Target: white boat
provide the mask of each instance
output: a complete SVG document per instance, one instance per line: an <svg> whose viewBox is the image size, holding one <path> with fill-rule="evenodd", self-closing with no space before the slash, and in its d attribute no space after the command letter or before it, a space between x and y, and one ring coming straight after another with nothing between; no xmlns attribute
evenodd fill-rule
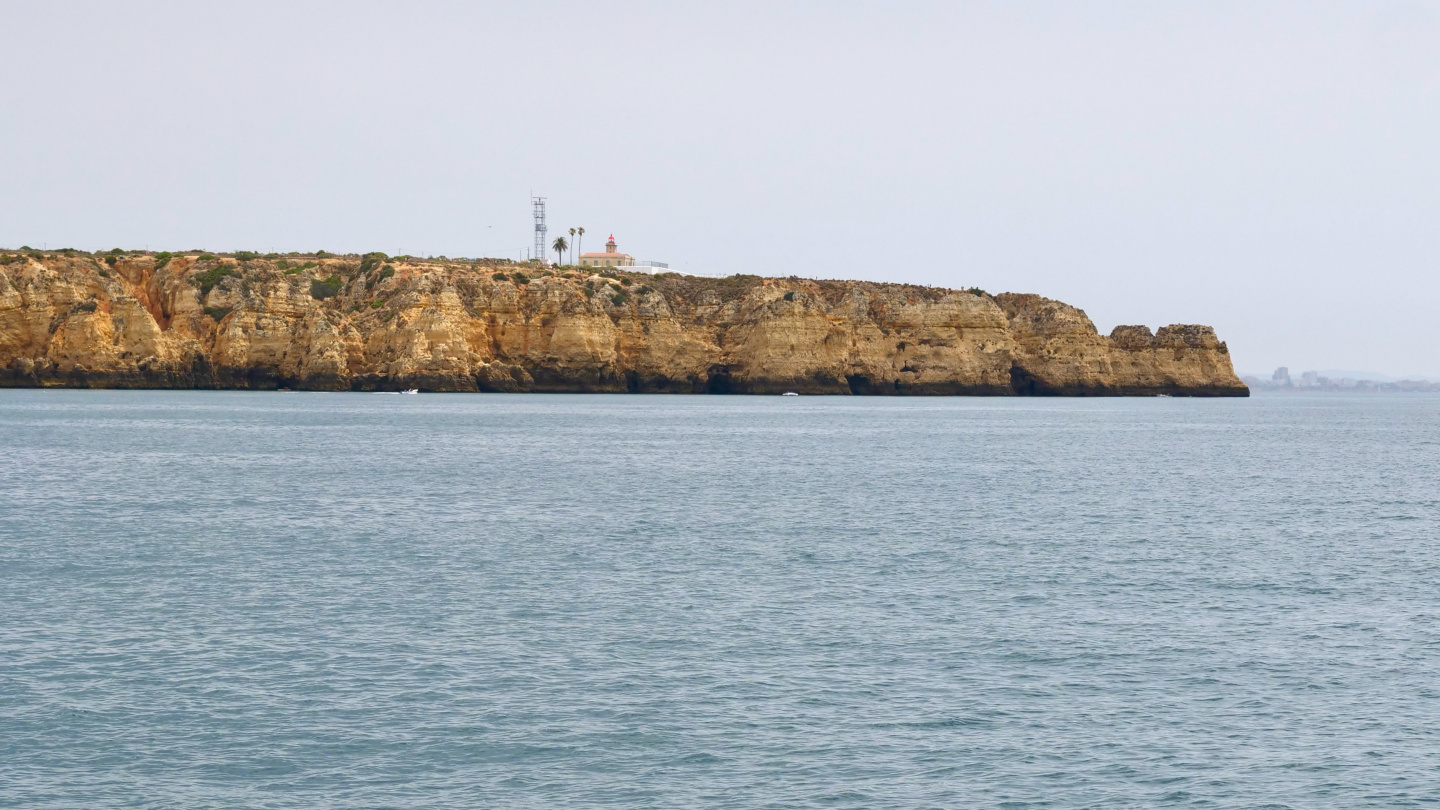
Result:
<svg viewBox="0 0 1440 810"><path fill-rule="evenodd" d="M786 392L782 394L782 396L791 397L795 397L800 395L795 392L790 392Z"/></svg>
<svg viewBox="0 0 1440 810"><path fill-rule="evenodd" d="M411 388L413 389L405 389L399 393L409 395L414 395L419 393L418 389Z"/></svg>

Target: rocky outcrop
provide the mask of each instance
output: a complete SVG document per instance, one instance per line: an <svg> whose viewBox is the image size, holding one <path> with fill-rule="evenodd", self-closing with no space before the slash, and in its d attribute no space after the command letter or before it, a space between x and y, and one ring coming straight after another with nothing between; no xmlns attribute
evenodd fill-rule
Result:
<svg viewBox="0 0 1440 810"><path fill-rule="evenodd" d="M906 285L739 276L708 278L674 274L559 272L512 264L361 256L91 255L68 251L60 254L0 253L0 386L33 386L378 390L726 393L1245 396L1249 390L1235 377L1226 346L1206 326L1118 327L1108 337L1100 335L1083 311L1039 296L939 289Z"/></svg>

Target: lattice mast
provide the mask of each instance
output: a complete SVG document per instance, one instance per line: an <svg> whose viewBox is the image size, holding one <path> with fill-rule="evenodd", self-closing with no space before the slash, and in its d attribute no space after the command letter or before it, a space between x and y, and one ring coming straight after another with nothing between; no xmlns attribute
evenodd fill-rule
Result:
<svg viewBox="0 0 1440 810"><path fill-rule="evenodd" d="M544 263L548 254L546 216L546 197L532 197L533 213L534 218L535 242L533 257Z"/></svg>

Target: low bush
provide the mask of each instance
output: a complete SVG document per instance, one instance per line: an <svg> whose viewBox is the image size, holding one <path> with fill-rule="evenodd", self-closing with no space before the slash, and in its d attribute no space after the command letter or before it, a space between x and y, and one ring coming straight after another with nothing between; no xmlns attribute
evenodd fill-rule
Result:
<svg viewBox="0 0 1440 810"><path fill-rule="evenodd" d="M372 252L363 254L360 265L360 274L367 274L388 260L388 256L381 252Z"/></svg>
<svg viewBox="0 0 1440 810"><path fill-rule="evenodd" d="M502 281L507 280L508 276L502 272L496 272L492 277L493 280L498 281Z"/></svg>
<svg viewBox="0 0 1440 810"><path fill-rule="evenodd" d="M382 268L378 276L378 281L382 282L394 276L396 271L392 265L386 264Z"/></svg>
<svg viewBox="0 0 1440 810"><path fill-rule="evenodd" d="M787 291L784 295L784 301L794 301L795 297L795 291Z"/></svg>
<svg viewBox="0 0 1440 810"><path fill-rule="evenodd" d="M373 300L370 304L371 309L377 309L383 307L384 303L383 301L376 299L378 300Z"/></svg>
<svg viewBox="0 0 1440 810"><path fill-rule="evenodd" d="M342 280L339 276L333 275L325 279L311 280L310 292L312 297L318 300L322 300L338 294L343 284Z"/></svg>
<svg viewBox="0 0 1440 810"><path fill-rule="evenodd" d="M984 297L988 294L983 289L976 287L972 287L965 291L971 294L980 297Z"/></svg>
<svg viewBox="0 0 1440 810"><path fill-rule="evenodd" d="M203 311L208 316L215 320L217 323L223 320L231 312L233 308L229 307L205 307Z"/></svg>
<svg viewBox="0 0 1440 810"><path fill-rule="evenodd" d="M611 301L614 305L619 306L623 305L628 300L624 292L618 292L611 296Z"/></svg>
<svg viewBox="0 0 1440 810"><path fill-rule="evenodd" d="M237 261L243 262L255 260L261 257L261 254L257 252L247 251L236 251L233 255Z"/></svg>
<svg viewBox="0 0 1440 810"><path fill-rule="evenodd" d="M226 265L220 265L209 270L191 276L191 282L196 284L200 287L202 299L225 277L238 277L240 274Z"/></svg>
<svg viewBox="0 0 1440 810"><path fill-rule="evenodd" d="M291 265L287 260L282 258L275 263L276 268L284 271L290 269Z"/></svg>
<svg viewBox="0 0 1440 810"><path fill-rule="evenodd" d="M516 271L511 277L516 284L523 285L528 285L530 279L524 274Z"/></svg>
<svg viewBox="0 0 1440 810"><path fill-rule="evenodd" d="M153 270L157 271L164 267L170 262L173 256L170 252L160 252L153 255L156 260Z"/></svg>

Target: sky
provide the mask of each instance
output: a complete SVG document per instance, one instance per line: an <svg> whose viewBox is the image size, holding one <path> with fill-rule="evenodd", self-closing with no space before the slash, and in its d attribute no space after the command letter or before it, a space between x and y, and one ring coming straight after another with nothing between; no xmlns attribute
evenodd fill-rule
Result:
<svg viewBox="0 0 1440 810"><path fill-rule="evenodd" d="M531 243L530 195L548 197L551 237L583 225L587 252L614 233L622 251L687 272L851 278L1043 294L1083 308L1105 334L1116 324L1210 323L1227 342L1240 372L1337 368L1440 377L1440 2L1003 2L523 3L337 2L127 3L0 0L0 246L362 252L523 258Z"/></svg>

